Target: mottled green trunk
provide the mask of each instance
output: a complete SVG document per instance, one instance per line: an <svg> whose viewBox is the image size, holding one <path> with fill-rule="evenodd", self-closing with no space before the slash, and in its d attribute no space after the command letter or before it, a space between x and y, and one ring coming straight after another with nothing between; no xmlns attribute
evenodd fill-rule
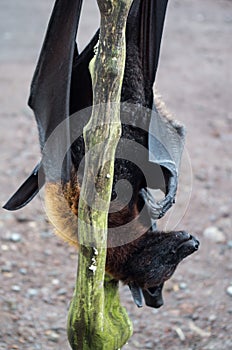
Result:
<svg viewBox="0 0 232 350"><path fill-rule="evenodd" d="M115 350L121 348L132 334L132 326L125 309L121 306L118 291L118 284L105 274L105 268L107 240L107 220L113 180L115 150L121 133L120 114L120 99L125 60L125 29L127 16L132 0L98 0L98 4L101 14L101 33L96 55L90 65L94 94L93 101L94 105L91 118L84 131L84 136L86 149L85 166L85 172L81 192L79 207L79 218L78 227L80 247L77 278L74 296L69 310L68 329L68 336L70 344L73 350Z"/></svg>

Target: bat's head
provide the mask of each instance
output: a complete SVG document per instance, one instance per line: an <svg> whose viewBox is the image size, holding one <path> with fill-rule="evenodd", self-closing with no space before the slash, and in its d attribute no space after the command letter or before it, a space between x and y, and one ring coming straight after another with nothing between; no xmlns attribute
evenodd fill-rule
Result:
<svg viewBox="0 0 232 350"><path fill-rule="evenodd" d="M198 250L199 242L196 238L184 231L168 232L151 232L147 233L138 240L139 248L131 257L126 265L126 273L128 277L128 281L127 282L131 288L132 294L137 305L142 307L142 299L137 297L133 293L136 289L140 289L140 297L142 292L147 305L157 308L163 305L162 292L163 283L172 276L179 262L191 254Z"/></svg>
<svg viewBox="0 0 232 350"><path fill-rule="evenodd" d="M163 232L150 232L140 238L139 249L128 259L127 266L128 274L144 289L151 288L159 285L169 279L174 272L179 262L194 252L198 250L199 242L196 238L184 231L178 231L176 232L171 232L167 233Z"/></svg>

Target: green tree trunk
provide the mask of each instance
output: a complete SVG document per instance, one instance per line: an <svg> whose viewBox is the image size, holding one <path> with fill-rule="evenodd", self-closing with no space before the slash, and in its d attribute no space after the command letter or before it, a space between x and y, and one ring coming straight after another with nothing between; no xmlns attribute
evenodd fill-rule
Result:
<svg viewBox="0 0 232 350"><path fill-rule="evenodd" d="M93 108L91 118L84 131L85 147L86 147L85 170L79 205L78 229L80 246L78 268L75 291L70 307L68 321L68 336L70 344L73 350L115 350L121 348L132 334L132 326L125 309L120 304L118 289L118 283L105 275L105 266L107 247L107 220L112 188L115 151L121 133L120 112L120 98L125 62L125 29L128 13L132 0L98 0L98 4L101 14L100 38L96 56L90 64L94 95L93 100Z"/></svg>

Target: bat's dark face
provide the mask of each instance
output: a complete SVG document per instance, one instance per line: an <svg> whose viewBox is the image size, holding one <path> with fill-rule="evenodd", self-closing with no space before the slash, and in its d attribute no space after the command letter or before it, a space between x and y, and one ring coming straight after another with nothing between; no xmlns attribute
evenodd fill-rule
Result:
<svg viewBox="0 0 232 350"><path fill-rule="evenodd" d="M166 233L162 232L149 232L138 240L140 250L136 252L128 260L126 267L128 277L132 282L133 280L143 289L152 288L159 285L167 280L171 277L180 261L197 250L199 246L199 241L189 234L184 231L179 231L175 232Z"/></svg>
<svg viewBox="0 0 232 350"><path fill-rule="evenodd" d="M112 248L108 248L107 255L106 271L116 279L120 280L129 285L133 298L137 306L140 307L143 305L143 297L147 306L158 308L163 305L162 290L165 281L171 277L175 270L179 262L189 255L198 250L199 242L196 238L184 231L162 232L149 230L137 239L127 244Z"/></svg>

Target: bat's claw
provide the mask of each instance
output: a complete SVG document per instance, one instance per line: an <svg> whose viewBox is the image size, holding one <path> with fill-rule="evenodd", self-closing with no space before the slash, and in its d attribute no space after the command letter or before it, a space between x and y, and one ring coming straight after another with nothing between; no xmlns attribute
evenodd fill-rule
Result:
<svg viewBox="0 0 232 350"><path fill-rule="evenodd" d="M168 184L168 190L167 194L164 199L158 202L158 204L162 206L162 214L160 217L160 218L165 215L165 214L172 206L175 202L175 200L177 189L177 184L178 182L177 177L173 176L170 176Z"/></svg>
<svg viewBox="0 0 232 350"><path fill-rule="evenodd" d="M144 201L144 202L146 206L150 217L155 220L159 219L162 215L162 206L158 203L160 202L155 202L154 198L151 193L150 190L142 188L140 192L140 195Z"/></svg>
<svg viewBox="0 0 232 350"><path fill-rule="evenodd" d="M169 189L168 193L163 200L156 202L151 192L148 188L144 189L144 188L140 190L140 195L144 201L151 219L156 220L162 218L165 214L172 206L175 202L175 198L177 186L174 178L171 178L169 184Z"/></svg>

